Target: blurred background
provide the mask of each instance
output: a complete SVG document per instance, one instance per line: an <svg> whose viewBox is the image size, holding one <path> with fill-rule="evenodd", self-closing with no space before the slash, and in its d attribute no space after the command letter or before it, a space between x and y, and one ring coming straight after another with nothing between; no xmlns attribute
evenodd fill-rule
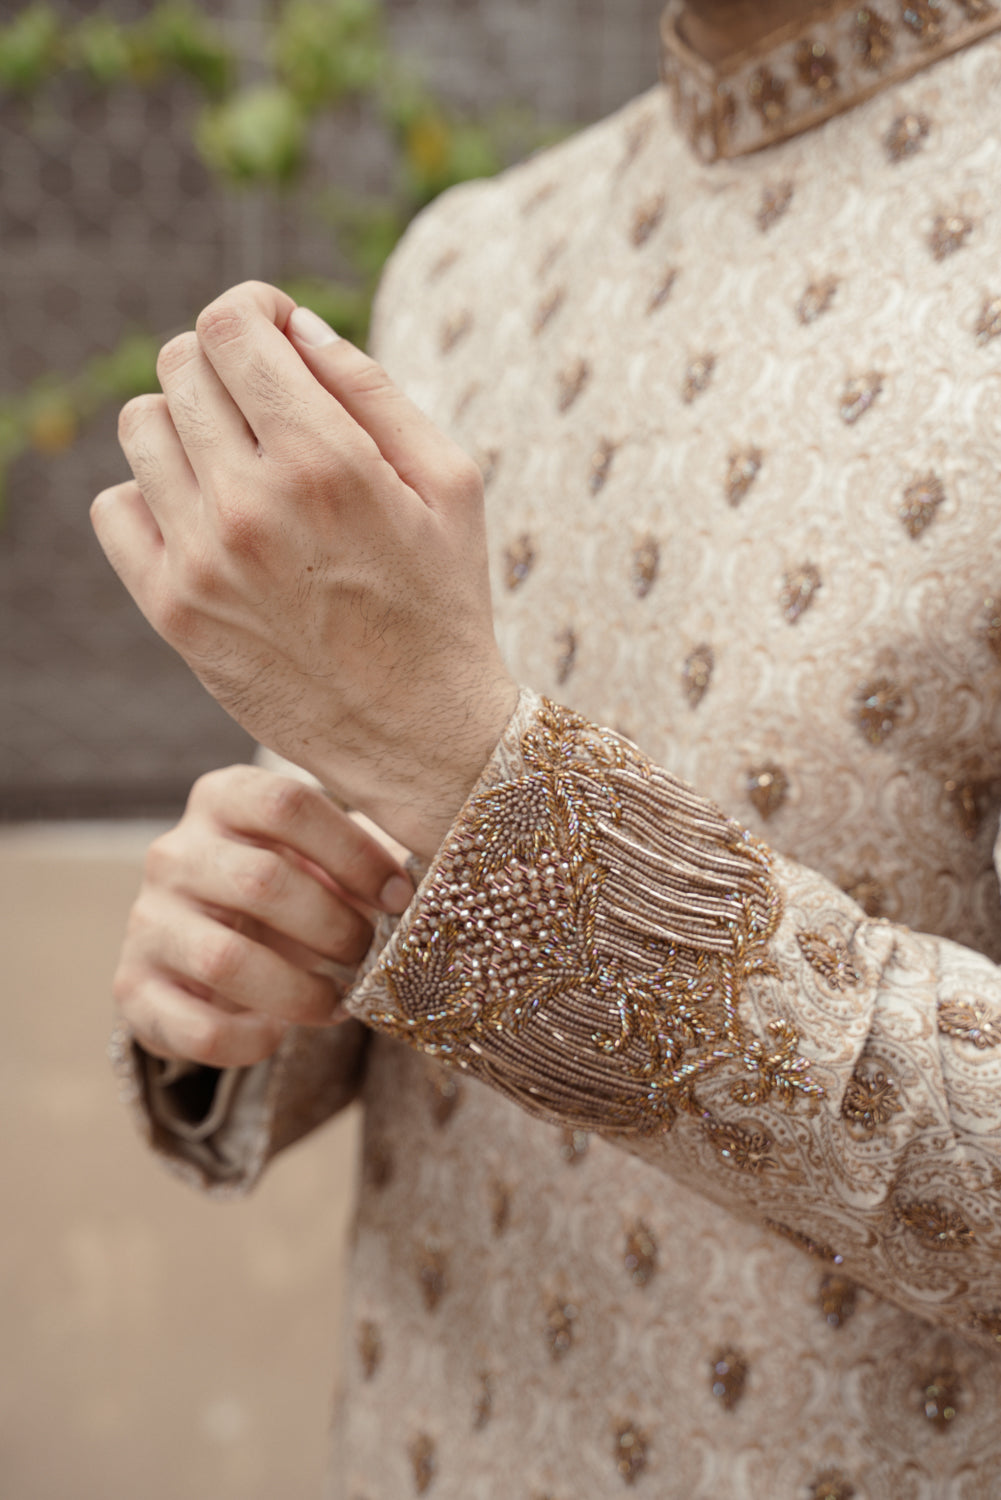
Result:
<svg viewBox="0 0 1001 1500"><path fill-rule="evenodd" d="M0 1155L5 1211L0 1247L0 1493L12 1500L236 1500L317 1495L335 1360L341 1248L350 1206L357 1121L350 1114L290 1154L247 1204L208 1204L151 1167L116 1102L104 1055L114 958L148 838L179 814L190 782L205 769L248 756L250 744L147 627L106 564L88 526L89 499L125 474L114 436L118 406L155 386L155 351L224 287L251 276L279 283L361 342L379 269L414 213L454 182L490 173L614 108L656 81L656 29L662 0L340 0L0 1L0 924L4 1004L0 1014Z"/></svg>

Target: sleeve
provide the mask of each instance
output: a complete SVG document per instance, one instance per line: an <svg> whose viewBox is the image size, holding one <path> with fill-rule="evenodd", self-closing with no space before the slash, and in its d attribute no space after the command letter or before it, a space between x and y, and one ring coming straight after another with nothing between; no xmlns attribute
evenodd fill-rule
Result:
<svg viewBox="0 0 1001 1500"><path fill-rule="evenodd" d="M517 712L379 961L347 1000L352 1012L372 1026L475 1075L537 1116L602 1134L731 1210L836 1264L878 1294L933 1323L951 1327L1001 1355L1001 977L993 962L956 944L873 919L822 876L778 856L622 738L525 691Z"/></svg>

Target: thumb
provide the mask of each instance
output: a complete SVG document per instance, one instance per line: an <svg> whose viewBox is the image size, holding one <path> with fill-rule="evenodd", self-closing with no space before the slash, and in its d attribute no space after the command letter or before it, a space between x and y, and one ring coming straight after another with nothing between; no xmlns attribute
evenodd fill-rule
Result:
<svg viewBox="0 0 1001 1500"><path fill-rule="evenodd" d="M398 475L424 499L431 500L456 463L466 457L456 444L438 429L424 413L398 389L380 365L338 334L311 309L297 306L288 319L286 334L313 375L371 437Z"/></svg>

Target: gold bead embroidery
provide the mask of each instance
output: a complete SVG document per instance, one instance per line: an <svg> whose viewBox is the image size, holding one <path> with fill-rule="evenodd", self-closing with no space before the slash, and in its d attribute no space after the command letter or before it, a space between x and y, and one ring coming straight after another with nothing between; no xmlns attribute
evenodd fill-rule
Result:
<svg viewBox="0 0 1001 1500"><path fill-rule="evenodd" d="M570 1165L577 1165L588 1152L590 1144L590 1134L586 1131L567 1128L562 1131L562 1141L560 1149L561 1157Z"/></svg>
<svg viewBox="0 0 1001 1500"><path fill-rule="evenodd" d="M838 1266L843 1265L843 1256L831 1247L814 1239L802 1232L773 1220L767 1218L762 1221L764 1227L782 1237L810 1256Z"/></svg>
<svg viewBox="0 0 1001 1500"><path fill-rule="evenodd" d="M838 278L831 275L810 283L797 304L796 310L799 321L805 325L812 324L830 308L836 295L839 284Z"/></svg>
<svg viewBox="0 0 1001 1500"><path fill-rule="evenodd" d="M534 565L536 557L533 541L529 534L523 533L504 550L504 580L506 588L510 591L517 589L528 577Z"/></svg>
<svg viewBox="0 0 1001 1500"><path fill-rule="evenodd" d="M633 123L626 132L624 153L619 171L625 171L637 157L650 137L654 123L652 115L648 114Z"/></svg>
<svg viewBox="0 0 1001 1500"><path fill-rule="evenodd" d="M728 1412L734 1410L744 1394L749 1370L748 1364L742 1355L732 1350L720 1350L711 1361L710 1376L711 1393Z"/></svg>
<svg viewBox="0 0 1001 1500"><path fill-rule="evenodd" d="M877 747L883 744L895 728L904 706L902 694L896 684L886 677L881 677L864 684L858 691L856 711L856 722L870 744Z"/></svg>
<svg viewBox="0 0 1001 1500"><path fill-rule="evenodd" d="M967 1325L971 1330L987 1337L1001 1345L1001 1309L994 1309L990 1311L980 1311L973 1314Z"/></svg>
<svg viewBox="0 0 1001 1500"><path fill-rule="evenodd" d="M539 261L536 274L538 280L544 280L566 249L567 240L562 238L550 244Z"/></svg>
<svg viewBox="0 0 1001 1500"><path fill-rule="evenodd" d="M930 1248L951 1250L969 1248L975 1238L974 1232L959 1213L933 1201L923 1200L898 1205L894 1211L903 1226Z"/></svg>
<svg viewBox="0 0 1001 1500"><path fill-rule="evenodd" d="M764 456L761 450L755 446L732 453L729 458L726 485L727 499L732 507L739 505L749 492L761 470Z"/></svg>
<svg viewBox="0 0 1001 1500"><path fill-rule="evenodd" d="M969 841L975 840L980 831L989 806L989 794L994 784L989 780L962 780L951 778L944 782L944 790L964 836Z"/></svg>
<svg viewBox="0 0 1001 1500"><path fill-rule="evenodd" d="M941 1001L938 1007L938 1027L941 1032L972 1044L980 1050L1001 1046L1001 1015L996 1014L982 1001L976 999L966 1000L953 999Z"/></svg>
<svg viewBox="0 0 1001 1500"><path fill-rule="evenodd" d="M637 1222L627 1234L624 1264L631 1281L638 1287L645 1287L656 1273L658 1257L658 1248L647 1226L641 1222Z"/></svg>
<svg viewBox="0 0 1001 1500"><path fill-rule="evenodd" d="M602 439L591 456L589 486L592 494L598 494L603 488L610 473L618 445L607 439Z"/></svg>
<svg viewBox="0 0 1001 1500"><path fill-rule="evenodd" d="M936 261L941 261L961 248L966 242L973 230L974 224L970 218L964 215L940 215L935 218L928 240L929 247Z"/></svg>
<svg viewBox="0 0 1001 1500"><path fill-rule="evenodd" d="M383 1351L382 1339L377 1324L371 1320L363 1320L358 1327L356 1338L356 1346L365 1381L372 1379L381 1362Z"/></svg>
<svg viewBox="0 0 1001 1500"><path fill-rule="evenodd" d="M818 100L824 100L837 86L838 63L828 47L821 41L802 40L796 48L795 61L800 82L803 87L811 89Z"/></svg>
<svg viewBox="0 0 1001 1500"><path fill-rule="evenodd" d="M685 661L682 674L682 689L690 707L694 709L700 704L709 687L714 669L716 659L712 648L708 643L703 643L693 649Z"/></svg>
<svg viewBox="0 0 1001 1500"><path fill-rule="evenodd" d="M882 1071L864 1072L857 1070L848 1083L842 1100L841 1113L848 1123L865 1136L872 1136L877 1129L888 1124L894 1115L902 1112L897 1085Z"/></svg>
<svg viewBox="0 0 1001 1500"><path fill-rule="evenodd" d="M432 1438L427 1433L418 1433L410 1443L409 1454L414 1479L415 1491L419 1496L426 1493L430 1488L436 1472L436 1446Z"/></svg>
<svg viewBox="0 0 1001 1500"><path fill-rule="evenodd" d="M849 897L862 907L867 916L874 918L882 916L886 909L886 892L882 883L868 871L863 871L842 885L842 888Z"/></svg>
<svg viewBox="0 0 1001 1500"><path fill-rule="evenodd" d="M878 72L890 57L895 47L891 28L878 12L870 8L860 8L856 14L855 29L855 46L864 66Z"/></svg>
<svg viewBox="0 0 1001 1500"><path fill-rule="evenodd" d="M535 336L539 336L552 320L563 305L566 296L565 289L560 286L549 291L539 302L532 320L532 331Z"/></svg>
<svg viewBox="0 0 1001 1500"><path fill-rule="evenodd" d="M572 628L566 627L556 634L556 642L558 649L555 666L557 684L564 685L572 673L576 661L578 645L576 633Z"/></svg>
<svg viewBox="0 0 1001 1500"><path fill-rule="evenodd" d="M572 1303L556 1299L551 1304L547 1313L545 1337L553 1361L560 1361L571 1351L574 1339L574 1324L578 1315L577 1307Z"/></svg>
<svg viewBox="0 0 1001 1500"><path fill-rule="evenodd" d="M774 125L781 121L787 110L788 85L775 75L770 68L763 66L754 73L748 86L748 93L751 104L757 110L765 124Z"/></svg>
<svg viewBox="0 0 1001 1500"><path fill-rule="evenodd" d="M488 1424L493 1413L494 1389L494 1382L491 1373L485 1371L480 1373L479 1380L479 1388L474 1405L473 1418L473 1430L478 1432L483 1430Z"/></svg>
<svg viewBox="0 0 1001 1500"><path fill-rule="evenodd" d="M779 811L786 799L789 789L789 781L784 771L773 763L750 771L747 780L748 796L761 818L767 820Z"/></svg>
<svg viewBox="0 0 1001 1500"><path fill-rule="evenodd" d="M542 184L529 195L522 204L521 212L524 217L530 216L556 193L557 185L553 180Z"/></svg>
<svg viewBox="0 0 1001 1500"><path fill-rule="evenodd" d="M958 0L968 20L975 22L986 19L995 13L997 7L992 0Z"/></svg>
<svg viewBox="0 0 1001 1500"><path fill-rule="evenodd" d="M786 214L792 202L794 194L794 185L788 181L764 190L756 215L756 221L760 230L765 233Z"/></svg>
<svg viewBox="0 0 1001 1500"><path fill-rule="evenodd" d="M677 268L669 267L664 271L652 292L647 304L647 314L653 313L667 302L671 294L679 273Z"/></svg>
<svg viewBox="0 0 1001 1500"><path fill-rule="evenodd" d="M492 1229L495 1236L500 1237L506 1230L510 1221L511 1191L505 1183L495 1182L491 1185L490 1194L490 1212Z"/></svg>
<svg viewBox="0 0 1001 1500"><path fill-rule="evenodd" d="M458 422L463 418L471 405L482 389L482 383L478 381L472 381L465 388L456 404L454 412L454 419Z"/></svg>
<svg viewBox="0 0 1001 1500"><path fill-rule="evenodd" d="M633 216L630 233L630 239L633 246L638 248L645 244L661 223L665 212L666 200L662 193L648 199L637 207Z"/></svg>
<svg viewBox="0 0 1001 1500"><path fill-rule="evenodd" d="M823 1277L820 1284L819 1295L820 1306L826 1321L833 1328L841 1327L853 1316L856 1309L858 1290L856 1284L847 1278L836 1274L831 1274Z"/></svg>
<svg viewBox="0 0 1001 1500"><path fill-rule="evenodd" d="M454 266L460 258L460 253L456 248L452 247L443 252L432 265L428 273L427 282L432 282L438 279Z"/></svg>
<svg viewBox="0 0 1001 1500"><path fill-rule="evenodd" d="M795 569L791 570L784 575L780 596L780 606L788 623L794 624L811 605L822 585L819 570L812 564L807 562Z"/></svg>
<svg viewBox="0 0 1001 1500"><path fill-rule="evenodd" d="M449 316L442 326L439 338L440 352L444 355L450 353L455 346L466 336L472 327L473 321L471 312L467 309L463 309Z"/></svg>
<svg viewBox="0 0 1001 1500"><path fill-rule="evenodd" d="M847 425L854 425L872 406L882 391L883 385L883 376L879 372L870 371L847 382L843 391L839 408L842 419Z"/></svg>
<svg viewBox="0 0 1001 1500"><path fill-rule="evenodd" d="M560 412L566 412L575 403L587 384L591 374L590 365L585 359L579 358L558 374L557 381L557 405Z"/></svg>
<svg viewBox="0 0 1001 1500"><path fill-rule="evenodd" d="M426 1311L432 1312L439 1306L447 1288L447 1259L442 1246L434 1238L429 1238L424 1241L418 1265L418 1278Z"/></svg>
<svg viewBox="0 0 1001 1500"><path fill-rule="evenodd" d="M772 1155L773 1141L766 1132L752 1133L734 1124L722 1123L708 1117L705 1125L706 1135L722 1160L739 1170L754 1175L778 1166Z"/></svg>
<svg viewBox="0 0 1001 1500"><path fill-rule="evenodd" d="M927 116L917 113L905 113L895 119L883 140L884 149L891 163L897 163L917 153L922 147L930 132L930 121Z"/></svg>
<svg viewBox="0 0 1001 1500"><path fill-rule="evenodd" d="M847 947L838 939L827 938L816 932L802 932L797 935L797 943L810 966L825 979L831 989L838 991L857 986L860 981L860 976L851 961Z"/></svg>
<svg viewBox="0 0 1001 1500"><path fill-rule="evenodd" d="M644 598L650 591L657 577L660 563L660 547L655 537L647 533L637 541L632 554L631 581L634 592L640 598Z"/></svg>
<svg viewBox="0 0 1001 1500"><path fill-rule="evenodd" d="M975 330L977 341L980 345L985 345L995 338L1001 336L1001 297L986 299L981 310Z"/></svg>
<svg viewBox="0 0 1001 1500"><path fill-rule="evenodd" d="M940 38L945 17L942 0L902 0L902 21L921 41L934 45Z"/></svg>
<svg viewBox="0 0 1001 1500"><path fill-rule="evenodd" d="M856 1488L843 1473L829 1468L820 1474L811 1483L809 1500L856 1500Z"/></svg>
<svg viewBox="0 0 1001 1500"><path fill-rule="evenodd" d="M716 364L716 357L712 354L705 354L690 361L686 370L682 390L682 396L685 403L690 404L707 389L712 379Z"/></svg>
<svg viewBox="0 0 1001 1500"><path fill-rule="evenodd" d="M961 1387L957 1373L949 1364L924 1377L922 1382L921 1397L923 1416L940 1432L945 1432L956 1418L959 1410Z"/></svg>
<svg viewBox="0 0 1001 1500"><path fill-rule="evenodd" d="M431 1116L434 1123L438 1128L444 1127L452 1117L461 1099L461 1083L455 1076L447 1072L441 1072L432 1076L429 1080Z"/></svg>
<svg viewBox="0 0 1001 1500"><path fill-rule="evenodd" d="M898 511L899 518L910 536L915 540L931 523L939 507L945 499L945 490L941 479L932 471L914 480L905 490L902 503Z"/></svg>
<svg viewBox="0 0 1001 1500"><path fill-rule="evenodd" d="M631 1487L647 1468L649 1446L649 1441L645 1433L629 1421L617 1426L614 1433L614 1456L617 1469L624 1482Z"/></svg>

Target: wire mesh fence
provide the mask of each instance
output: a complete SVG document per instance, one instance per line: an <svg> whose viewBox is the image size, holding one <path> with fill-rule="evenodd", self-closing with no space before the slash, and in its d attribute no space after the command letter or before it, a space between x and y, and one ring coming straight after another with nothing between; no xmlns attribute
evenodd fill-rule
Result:
<svg viewBox="0 0 1001 1500"><path fill-rule="evenodd" d="M0 90L0 399L30 388L43 392L49 372L72 373L137 329L164 337L184 327L222 287L248 277L329 276L343 257L316 207L331 186L366 193L384 191L394 166L383 135L361 109L318 123L309 170L285 192L220 187L192 143L193 84L177 77L105 88L67 72L24 97ZM203 769L247 756L249 743L145 624L107 566L91 534L87 509L93 493L124 476L110 403L80 430L42 400L28 447L9 467L0 536L0 818L175 813L192 781ZM656 80L655 39L660 0L388 0L384 7L392 47L414 56L437 92L471 115L515 101L549 124L568 126L599 117ZM272 7L243 0L215 0L198 8L217 25L248 78L261 70ZM49 7L62 21L75 23L108 7L64 0ZM148 7L119 0L110 13L122 23L140 19Z"/></svg>

